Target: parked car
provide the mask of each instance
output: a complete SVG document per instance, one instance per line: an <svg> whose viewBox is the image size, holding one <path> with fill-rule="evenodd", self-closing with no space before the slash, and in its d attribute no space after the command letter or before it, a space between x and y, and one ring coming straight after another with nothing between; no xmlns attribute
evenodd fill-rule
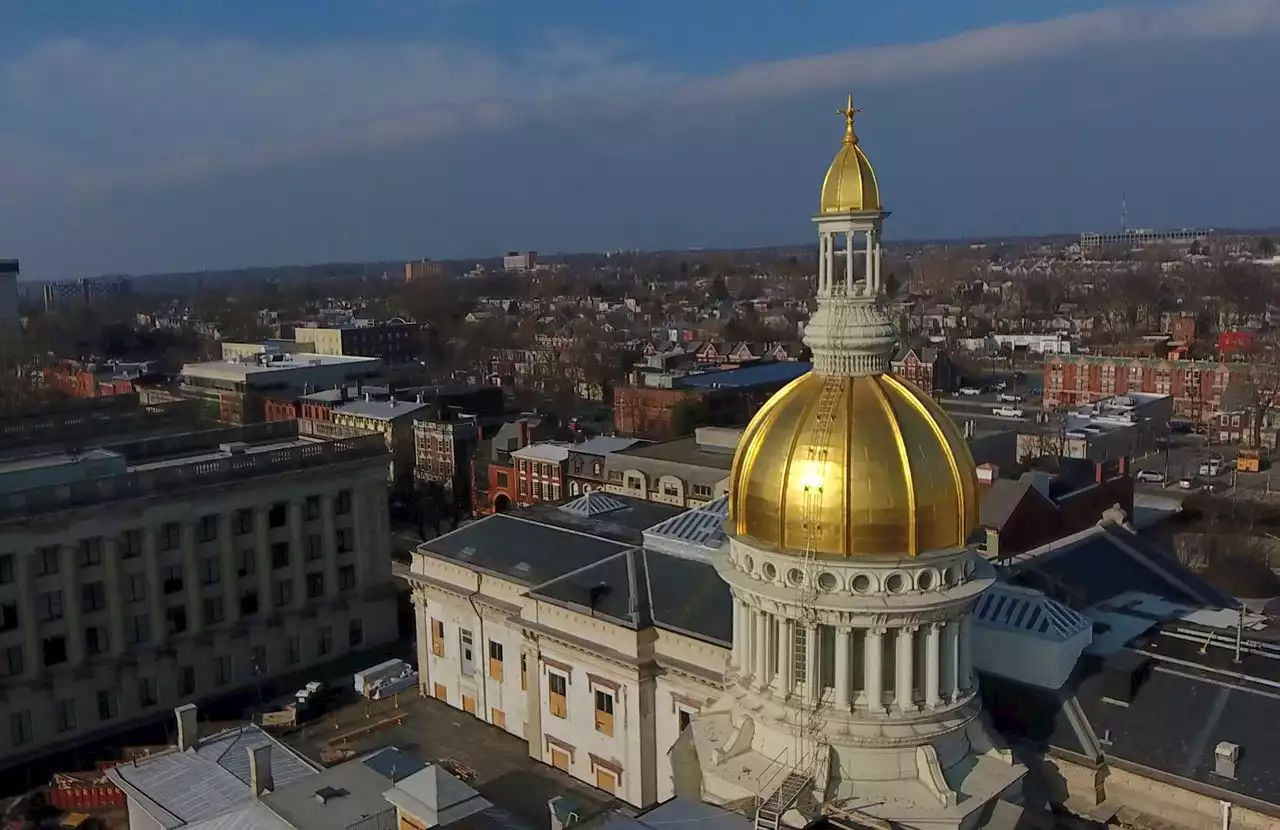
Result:
<svg viewBox="0 0 1280 830"><path fill-rule="evenodd" d="M1163 483L1165 480L1165 475L1161 472L1153 470L1139 470L1134 477L1139 481L1150 483Z"/></svg>
<svg viewBox="0 0 1280 830"><path fill-rule="evenodd" d="M1003 392L997 396L998 402L1017 403L1023 401L1020 395Z"/></svg>
<svg viewBox="0 0 1280 830"><path fill-rule="evenodd" d="M1197 484L1195 477L1184 477L1177 482L1180 489L1187 490L1192 490L1196 488Z"/></svg>

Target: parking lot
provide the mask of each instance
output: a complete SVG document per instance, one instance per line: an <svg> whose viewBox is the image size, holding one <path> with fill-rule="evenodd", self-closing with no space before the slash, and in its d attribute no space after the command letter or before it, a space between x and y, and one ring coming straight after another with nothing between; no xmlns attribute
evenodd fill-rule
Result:
<svg viewBox="0 0 1280 830"><path fill-rule="evenodd" d="M526 742L451 706L412 692L403 693L398 698L375 701L354 700L282 738L288 745L319 764L336 762L344 755L357 756L382 747L395 746L426 761L476 774L469 783L493 804L506 810L534 830L550 827L548 799L560 795L566 796L587 814L616 802L610 796L529 756Z"/></svg>
<svg viewBox="0 0 1280 830"><path fill-rule="evenodd" d="M1153 471L1164 475L1164 482L1134 482L1139 491L1168 494L1173 491L1196 492L1209 485L1215 494L1227 497L1237 496L1266 497L1276 493L1276 488L1280 486L1280 479L1272 480L1273 471L1268 468L1256 473L1236 471L1235 464L1238 448L1233 445L1212 444L1205 436L1191 435L1175 435L1167 450L1156 451L1133 461L1135 477L1142 471ZM1212 455L1219 456L1223 462L1219 476L1209 477L1200 475L1200 463ZM1194 488L1188 490L1181 489L1178 482L1185 477L1196 480Z"/></svg>

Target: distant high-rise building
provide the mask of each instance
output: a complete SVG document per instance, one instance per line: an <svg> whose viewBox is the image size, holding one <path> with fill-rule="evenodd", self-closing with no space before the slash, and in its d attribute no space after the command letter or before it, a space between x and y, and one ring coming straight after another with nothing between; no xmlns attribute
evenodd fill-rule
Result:
<svg viewBox="0 0 1280 830"><path fill-rule="evenodd" d="M442 277L444 273L443 264L437 261L423 259L418 261L407 262L404 266L404 282L409 283L423 279Z"/></svg>
<svg viewBox="0 0 1280 830"><path fill-rule="evenodd" d="M19 332L21 325L18 304L17 280L19 273L19 262L15 259L9 260L0 260L0 333L9 332Z"/></svg>
<svg viewBox="0 0 1280 830"><path fill-rule="evenodd" d="M1193 243L1202 243L1209 240L1214 234L1213 229L1189 229L1171 230L1127 229L1117 233L1081 233L1080 246L1082 250L1096 250L1104 247L1117 246L1133 248L1157 245L1189 246Z"/></svg>
<svg viewBox="0 0 1280 830"><path fill-rule="evenodd" d="M513 252L506 253L503 259L503 269L509 271L526 271L533 270L537 264L537 251Z"/></svg>
<svg viewBox="0 0 1280 830"><path fill-rule="evenodd" d="M124 277L99 277L46 283L43 289L44 310L49 311L79 303L90 305L108 298L126 296L132 293L132 281Z"/></svg>

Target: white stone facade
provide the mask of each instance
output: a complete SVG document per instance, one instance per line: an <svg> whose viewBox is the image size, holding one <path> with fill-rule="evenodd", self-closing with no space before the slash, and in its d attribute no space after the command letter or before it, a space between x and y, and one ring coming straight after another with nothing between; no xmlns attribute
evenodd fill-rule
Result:
<svg viewBox="0 0 1280 830"><path fill-rule="evenodd" d="M261 679L294 672L395 639L397 626L382 457L244 479L201 488L178 497L117 501L6 523L0 541L0 762L4 766L167 715L176 706L249 688Z"/></svg>

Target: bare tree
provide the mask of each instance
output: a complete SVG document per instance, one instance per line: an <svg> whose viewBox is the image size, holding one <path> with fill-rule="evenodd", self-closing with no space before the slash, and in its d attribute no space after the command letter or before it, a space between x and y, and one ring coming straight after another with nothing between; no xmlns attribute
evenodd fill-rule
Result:
<svg viewBox="0 0 1280 830"><path fill-rule="evenodd" d="M1250 428L1250 446L1260 447L1262 432L1271 412L1280 401L1280 364L1276 363L1273 355L1260 356L1259 361L1249 365L1249 369L1242 380L1241 393Z"/></svg>

